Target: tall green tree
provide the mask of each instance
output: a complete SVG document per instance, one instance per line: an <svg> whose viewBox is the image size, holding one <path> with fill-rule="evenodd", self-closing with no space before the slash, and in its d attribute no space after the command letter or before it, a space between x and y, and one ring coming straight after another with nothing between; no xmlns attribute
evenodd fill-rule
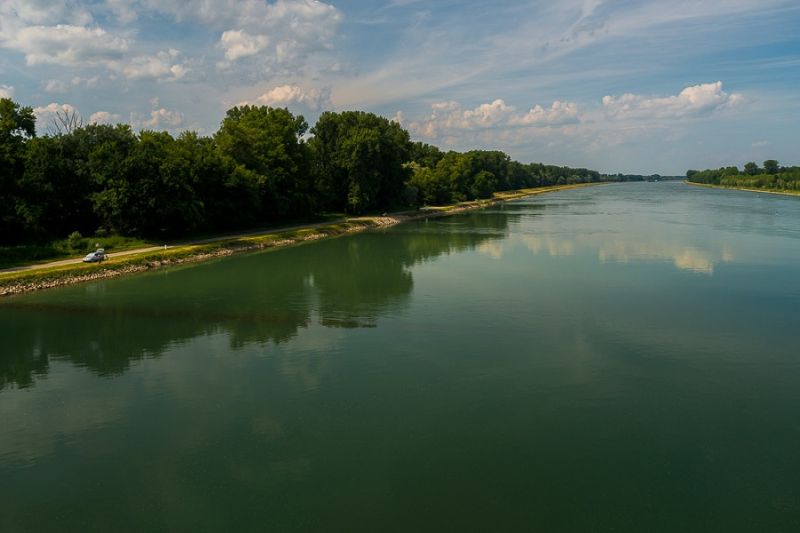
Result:
<svg viewBox="0 0 800 533"><path fill-rule="evenodd" d="M246 105L229 109L215 138L220 152L242 166L257 177L261 197L263 217L271 219L308 214L313 210L313 181L310 170L310 154L303 138L309 127L302 115L295 116L288 109Z"/></svg>
<svg viewBox="0 0 800 533"><path fill-rule="evenodd" d="M26 142L36 135L34 114L31 107L23 107L8 98L1 98L0 103L0 243L13 243L23 241L26 237L26 227L17 211L22 208L20 196L20 183L24 170L24 153Z"/></svg>
<svg viewBox="0 0 800 533"><path fill-rule="evenodd" d="M754 162L749 162L744 165L744 170L745 174L750 175L755 175L759 173L759 169L758 165Z"/></svg>
<svg viewBox="0 0 800 533"><path fill-rule="evenodd" d="M24 175L20 183L22 207L26 223L33 232L42 239L53 236L64 237L70 232L76 230L84 234L90 233L97 229L99 222L93 210L91 196L95 189L91 175L87 172L85 163L86 155L85 149L81 145L82 137L77 130L69 134L39 137L30 140L27 145Z"/></svg>
<svg viewBox="0 0 800 533"><path fill-rule="evenodd" d="M327 208L355 213L376 209L384 209L396 204L403 195L410 171L405 164L409 159L410 142L408 133L396 123L371 113L354 111L340 113L324 112L312 131L313 137L310 142L313 153L315 174L319 188L327 198Z"/></svg>
<svg viewBox="0 0 800 533"><path fill-rule="evenodd" d="M778 174L780 170L779 164L777 160L767 160L763 162L764 172L770 174Z"/></svg>

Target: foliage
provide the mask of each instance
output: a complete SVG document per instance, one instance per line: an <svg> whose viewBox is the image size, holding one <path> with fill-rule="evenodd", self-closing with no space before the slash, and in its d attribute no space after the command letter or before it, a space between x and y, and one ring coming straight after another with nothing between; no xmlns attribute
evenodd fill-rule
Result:
<svg viewBox="0 0 800 533"><path fill-rule="evenodd" d="M405 164L408 160L410 148L409 134L396 123L370 113L354 111L340 113L324 112L311 132L315 135L310 142L314 158L314 170L318 188L324 195L324 208L355 213L387 208L395 205L402 196L409 173Z"/></svg>
<svg viewBox="0 0 800 533"><path fill-rule="evenodd" d="M70 249L74 251L81 250L85 244L85 240L79 231L74 231L69 235L67 239L67 243Z"/></svg>
<svg viewBox="0 0 800 533"><path fill-rule="evenodd" d="M368 112L323 113L311 131L303 116L292 114L288 109L244 105L229 110L215 135L206 138L189 131L175 137L166 132L144 131L136 133L128 125L85 125L67 118L64 127L37 138L33 111L6 98L0 101L0 247L0 255L19 257L29 251L29 259L61 256L80 246L71 246L66 239L68 230L91 237L92 243L122 235L150 239L171 238L304 219L323 212L365 213L428 204L442 204L488 197L501 190L599 181L609 179L591 170L516 162L501 151L443 152L433 145L410 141L408 132L395 122Z"/></svg>
<svg viewBox="0 0 800 533"><path fill-rule="evenodd" d="M760 189L780 191L800 191L800 167L795 166L782 168L776 160L768 160L763 162L763 168L759 168L757 164L753 162L746 163L742 172L736 167L726 167L701 171L689 170L686 175L688 181L695 183L754 189Z"/></svg>

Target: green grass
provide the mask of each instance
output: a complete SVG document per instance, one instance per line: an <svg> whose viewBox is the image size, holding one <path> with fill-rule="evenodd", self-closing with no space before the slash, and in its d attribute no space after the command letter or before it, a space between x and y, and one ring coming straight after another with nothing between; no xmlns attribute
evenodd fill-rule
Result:
<svg viewBox="0 0 800 533"><path fill-rule="evenodd" d="M319 238L340 235L354 230L374 226L368 221L343 222L319 226L224 240L206 244L179 246L156 252L145 252L106 261L102 263L65 265L46 268L40 270L0 273L0 289L8 287L30 286L36 289L88 280L95 274L117 275L122 273L148 270L162 266L199 261L209 257L250 250L265 249L303 243Z"/></svg>
<svg viewBox="0 0 800 533"><path fill-rule="evenodd" d="M82 257L96 248L103 248L108 252L117 252L132 249L153 246L151 242L138 238L115 235L108 236L94 236L82 238L79 242L70 243L68 239L57 240L47 243L0 247L0 268L7 268L65 259Z"/></svg>

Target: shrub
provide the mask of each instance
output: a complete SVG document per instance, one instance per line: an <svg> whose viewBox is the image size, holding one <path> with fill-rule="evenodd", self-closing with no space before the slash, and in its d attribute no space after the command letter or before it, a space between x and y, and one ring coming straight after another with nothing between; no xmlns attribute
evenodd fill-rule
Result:
<svg viewBox="0 0 800 533"><path fill-rule="evenodd" d="M76 251L82 250L85 245L85 241L83 237L80 232L74 231L68 236L67 240L67 244L70 249Z"/></svg>

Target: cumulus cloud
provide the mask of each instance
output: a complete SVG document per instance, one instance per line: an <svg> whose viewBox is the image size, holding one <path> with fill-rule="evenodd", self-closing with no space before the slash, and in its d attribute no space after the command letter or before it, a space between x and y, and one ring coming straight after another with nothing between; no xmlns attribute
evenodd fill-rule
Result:
<svg viewBox="0 0 800 533"><path fill-rule="evenodd" d="M279 0L273 3L252 1L238 2L231 0L220 0L215 4L223 4L211 12L207 8L208 2L195 0L183 4L195 4L196 11L190 15L185 12L185 5L171 7L176 17L191 16L211 25L221 25L226 30L221 34L219 45L224 51L225 60L217 65L221 68L228 68L234 63L245 58L254 57L268 63L276 63L286 66L297 62L310 53L331 48L332 41L342 17L340 12L334 6L315 0Z"/></svg>
<svg viewBox="0 0 800 533"><path fill-rule="evenodd" d="M175 131L185 124L184 116L181 112L167 110L166 108L162 108L152 110L147 117L137 113L132 113L130 119L131 126L135 129L141 129L164 130Z"/></svg>
<svg viewBox="0 0 800 533"><path fill-rule="evenodd" d="M528 126L535 125L555 125L573 123L578 122L579 109L577 103L568 102L554 101L549 108L544 108L540 105L537 105L532 108L524 115L517 117L513 117L510 122L511 124Z"/></svg>
<svg viewBox="0 0 800 533"><path fill-rule="evenodd" d="M158 79L168 81L177 81L184 77L190 70L185 62L181 61L182 55L180 51L171 48L169 51L162 51L152 55L146 55L134 57L130 61L116 65L112 65L113 69L119 71L128 79Z"/></svg>
<svg viewBox="0 0 800 533"><path fill-rule="evenodd" d="M722 81L697 85L685 88L677 95L650 98L629 93L624 94L620 97L604 96L602 100L603 107L606 113L610 118L617 119L666 118L679 118L704 115L718 111L734 107L742 103L743 96L737 93L729 94L722 89Z"/></svg>
<svg viewBox="0 0 800 533"><path fill-rule="evenodd" d="M396 118L413 133L429 138L435 138L441 134L508 127L520 127L555 126L577 122L579 118L579 109L576 103L556 101L548 108L536 105L523 115L518 115L514 106L509 105L502 99L496 99L492 102L482 104L472 109L465 109L458 102L449 101L432 104L432 114L424 120L407 122L401 113Z"/></svg>
<svg viewBox="0 0 800 533"><path fill-rule="evenodd" d="M106 111L98 111L90 115L89 122L91 124L114 124L119 122L121 118L120 115L111 113Z"/></svg>
<svg viewBox="0 0 800 533"><path fill-rule="evenodd" d="M257 103L274 107L285 107L295 103L304 105L313 110L320 110L331 106L330 97L330 91L327 89L305 89L296 85L281 85L273 88L256 99Z"/></svg>
<svg viewBox="0 0 800 533"><path fill-rule="evenodd" d="M58 128L55 124L60 124L58 117L59 114L68 116L77 115L78 121L81 121L79 112L73 105L65 103L57 103L53 102L45 106L35 107L33 111L37 124L37 131L44 130L55 132Z"/></svg>
<svg viewBox="0 0 800 533"><path fill-rule="evenodd" d="M464 111L461 115L461 120L456 119L456 124L462 128L483 127L491 127L499 123L508 117L514 111L514 107L508 105L501 99L497 99L490 103L480 105L474 109Z"/></svg>
<svg viewBox="0 0 800 533"><path fill-rule="evenodd" d="M225 58L230 61L235 61L242 58L254 55L262 51L268 46L270 41L268 37L264 35L253 35L241 30L231 30L223 32L220 40L220 44L224 51Z"/></svg>
<svg viewBox="0 0 800 533"><path fill-rule="evenodd" d="M13 98L15 90L13 86L0 84L0 98Z"/></svg>
<svg viewBox="0 0 800 533"><path fill-rule="evenodd" d="M27 65L54 64L66 66L86 66L107 65L112 61L119 61L128 49L130 43L127 39L110 34L98 27L92 28L69 25L43 26L38 25L25 27L4 36L0 42L4 47L24 53Z"/></svg>
<svg viewBox="0 0 800 533"><path fill-rule="evenodd" d="M18 25L42 25L60 22L81 26L90 24L93 20L91 13L76 0L49 1L45 0L3 0L0 4L0 16L3 20L4 31L8 32Z"/></svg>
<svg viewBox="0 0 800 533"><path fill-rule="evenodd" d="M450 101L435 103L431 106L433 112L426 120L410 122L407 126L411 132L429 138L436 138L441 131L464 130L493 127L508 118L515 109L507 104L501 99L497 99L489 103L482 104L473 109L464 109L458 102Z"/></svg>

